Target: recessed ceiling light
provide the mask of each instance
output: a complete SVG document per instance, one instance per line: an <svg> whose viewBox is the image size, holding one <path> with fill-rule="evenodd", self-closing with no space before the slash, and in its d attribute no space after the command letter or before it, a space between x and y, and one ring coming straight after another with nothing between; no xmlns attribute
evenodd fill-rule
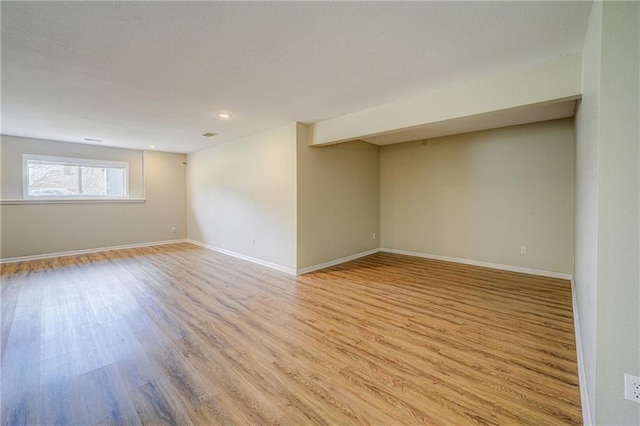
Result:
<svg viewBox="0 0 640 426"><path fill-rule="evenodd" d="M217 115L218 118L224 119L228 119L232 117L232 114L227 112L219 112Z"/></svg>
<svg viewBox="0 0 640 426"><path fill-rule="evenodd" d="M207 132L202 135L202 136L207 137L212 137L218 134L211 132Z"/></svg>
<svg viewBox="0 0 640 426"><path fill-rule="evenodd" d="M91 138L84 138L85 141L92 142L96 142L100 143L104 141L103 140Z"/></svg>
<svg viewBox="0 0 640 426"><path fill-rule="evenodd" d="M156 145L150 145L149 148L154 149L158 148L157 147Z"/></svg>

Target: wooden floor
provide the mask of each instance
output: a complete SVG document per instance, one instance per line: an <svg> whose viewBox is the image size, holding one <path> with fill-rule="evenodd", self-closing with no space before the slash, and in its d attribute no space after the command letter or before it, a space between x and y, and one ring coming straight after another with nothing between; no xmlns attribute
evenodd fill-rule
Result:
<svg viewBox="0 0 640 426"><path fill-rule="evenodd" d="M581 424L570 288L569 282L383 253L297 278L188 244L179 244L13 264L2 265L2 424L128 424L377 424L381 425L440 424L539 424Z"/></svg>

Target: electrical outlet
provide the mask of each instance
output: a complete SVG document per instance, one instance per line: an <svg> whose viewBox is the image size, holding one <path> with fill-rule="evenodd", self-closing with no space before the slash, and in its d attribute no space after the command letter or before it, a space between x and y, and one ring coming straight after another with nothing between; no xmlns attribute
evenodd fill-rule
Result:
<svg viewBox="0 0 640 426"><path fill-rule="evenodd" d="M627 399L635 402L640 403L640 377L633 376L628 374L624 374L625 392L625 399Z"/></svg>
<svg viewBox="0 0 640 426"><path fill-rule="evenodd" d="M252 238L251 241L251 245L254 246L255 246L255 239Z"/></svg>
<svg viewBox="0 0 640 426"><path fill-rule="evenodd" d="M376 233L373 233L372 235L372 239L375 240L376 238Z"/></svg>
<svg viewBox="0 0 640 426"><path fill-rule="evenodd" d="M527 254L527 247L525 246L521 246L520 251L521 254Z"/></svg>
<svg viewBox="0 0 640 426"><path fill-rule="evenodd" d="M176 231L176 227L172 227L171 230L172 233L175 233Z"/></svg>

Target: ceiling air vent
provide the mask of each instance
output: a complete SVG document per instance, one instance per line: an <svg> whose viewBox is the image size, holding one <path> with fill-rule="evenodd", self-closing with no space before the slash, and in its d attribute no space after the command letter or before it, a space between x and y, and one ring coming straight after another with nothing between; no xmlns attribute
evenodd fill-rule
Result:
<svg viewBox="0 0 640 426"><path fill-rule="evenodd" d="M212 137L218 134L215 133L209 132L207 132L202 135L202 136L207 137Z"/></svg>

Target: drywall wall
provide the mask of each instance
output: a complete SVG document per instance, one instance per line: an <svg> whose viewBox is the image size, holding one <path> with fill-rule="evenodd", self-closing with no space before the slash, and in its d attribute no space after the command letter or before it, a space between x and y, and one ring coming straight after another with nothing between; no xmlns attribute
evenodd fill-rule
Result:
<svg viewBox="0 0 640 426"><path fill-rule="evenodd" d="M274 264L292 270L296 269L296 124L292 123L285 126L188 155L187 175L188 231L189 238L213 247Z"/></svg>
<svg viewBox="0 0 640 426"><path fill-rule="evenodd" d="M640 424L640 405L623 399L623 373L640 376L640 325L638 321L640 305L640 269L638 263L640 239L640 214L638 193L640 164L638 160L640 135L637 130L640 113L638 108L640 61L640 37L639 32L640 2L602 2L602 31L598 150L598 287L597 292L596 391L595 424Z"/></svg>
<svg viewBox="0 0 640 426"><path fill-rule="evenodd" d="M142 191L142 158L144 154L144 179L146 183L146 202L45 203L1 204L1 255L3 259L134 244L139 244L186 238L186 232L184 155L158 152L144 152L51 141L2 136L2 199L20 198L22 190L22 162L21 157L23 153L130 161L130 173L133 180L139 172L138 188ZM131 192L139 196L144 195L132 187Z"/></svg>
<svg viewBox="0 0 640 426"><path fill-rule="evenodd" d="M640 405L624 399L623 374L640 375L640 175L640 151L638 143L640 136L640 2L594 2L588 27L583 56L583 99L576 115L577 140L576 172L576 246L575 288L583 358L583 369L587 384L590 417L593 423L614 425L640 424Z"/></svg>
<svg viewBox="0 0 640 426"><path fill-rule="evenodd" d="M573 180L574 130L571 118L553 121L478 132L382 147L380 164L381 190L381 232L383 248L402 250L568 274L572 273L573 235ZM527 246L527 255L520 254L521 246Z"/></svg>
<svg viewBox="0 0 640 426"><path fill-rule="evenodd" d="M576 304L574 310L577 314L579 339L581 346L579 353L582 357L579 367L587 383L580 383L583 400L583 417L586 423L594 417L596 390L596 326L598 251L598 157L600 82L602 2L594 2L592 8L584 45L582 73L583 94L575 116L576 138L575 239L574 287Z"/></svg>
<svg viewBox="0 0 640 426"><path fill-rule="evenodd" d="M300 269L371 250L379 247L379 179L379 147L362 141L357 141L323 147L310 147L310 126L298 123L297 168L297 266Z"/></svg>
<svg viewBox="0 0 640 426"><path fill-rule="evenodd" d="M580 82L581 54L567 56L541 64L471 81L371 108L320 121L314 124L313 143L317 145L364 138L388 132L434 123L530 105L559 102L580 97Z"/></svg>

